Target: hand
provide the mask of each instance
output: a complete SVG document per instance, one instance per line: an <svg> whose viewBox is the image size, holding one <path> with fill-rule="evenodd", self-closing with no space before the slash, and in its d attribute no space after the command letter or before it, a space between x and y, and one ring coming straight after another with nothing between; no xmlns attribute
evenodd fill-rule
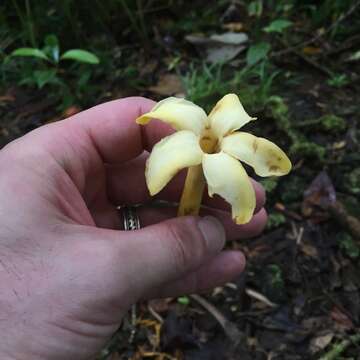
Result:
<svg viewBox="0 0 360 360"><path fill-rule="evenodd" d="M168 128L155 122L140 128L133 120L142 113L148 111L155 103L143 98L129 98L103 104L63 121L42 127L11 143L0 152L0 328L0 359L7 359L62 359L88 359L95 356L118 327L124 314L131 305L140 299L203 291L230 280L244 269L245 261L241 252L222 251L226 236L229 240L258 234L265 226L264 193L260 186L254 182L259 210L250 223L242 226L233 225L224 202L219 199L204 199L209 208L203 214L212 216L174 218L177 210L144 207L139 209L142 230L125 232L120 230L120 220L116 210L118 204L145 203L149 198L144 179L145 150L150 150L152 145L169 132ZM158 197L173 201L180 198L182 177L178 176Z"/></svg>

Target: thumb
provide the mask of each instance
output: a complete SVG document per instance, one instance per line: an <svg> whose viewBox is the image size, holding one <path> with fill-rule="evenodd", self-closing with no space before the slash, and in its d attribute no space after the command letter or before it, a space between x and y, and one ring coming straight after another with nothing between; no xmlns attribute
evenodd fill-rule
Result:
<svg viewBox="0 0 360 360"><path fill-rule="evenodd" d="M135 231L117 233L112 242L113 251L119 258L119 264L125 265L127 278L132 289L138 291L140 296L150 289L175 280L196 269L220 252L225 243L225 232L223 227L217 219L212 217L194 217L187 216L172 219Z"/></svg>

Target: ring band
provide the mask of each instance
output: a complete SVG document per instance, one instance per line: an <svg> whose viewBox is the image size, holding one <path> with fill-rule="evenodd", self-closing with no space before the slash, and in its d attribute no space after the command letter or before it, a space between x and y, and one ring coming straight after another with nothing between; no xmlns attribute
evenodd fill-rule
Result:
<svg viewBox="0 0 360 360"><path fill-rule="evenodd" d="M125 206L118 206L117 209L120 214L121 211L123 222L124 230L127 231L137 230L140 229L140 221L138 215L136 211L136 206L129 206L123 205ZM131 329L129 339L129 343L133 343L136 334L137 316L137 308L136 303L131 306Z"/></svg>
<svg viewBox="0 0 360 360"><path fill-rule="evenodd" d="M124 230L127 231L137 230L140 229L140 221L136 211L136 207L132 206L121 206L117 208L122 212Z"/></svg>

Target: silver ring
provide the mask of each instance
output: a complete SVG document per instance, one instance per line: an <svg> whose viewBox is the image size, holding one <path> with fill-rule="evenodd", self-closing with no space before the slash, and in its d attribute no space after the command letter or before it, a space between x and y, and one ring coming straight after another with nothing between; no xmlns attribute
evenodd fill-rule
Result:
<svg viewBox="0 0 360 360"><path fill-rule="evenodd" d="M140 229L140 221L136 211L136 207L134 206L120 206L117 208L122 214L124 229L125 231L129 231L136 230Z"/></svg>

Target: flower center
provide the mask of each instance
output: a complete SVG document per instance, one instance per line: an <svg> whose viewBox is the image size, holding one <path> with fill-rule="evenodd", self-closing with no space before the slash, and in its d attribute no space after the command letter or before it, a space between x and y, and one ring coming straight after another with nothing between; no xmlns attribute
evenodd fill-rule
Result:
<svg viewBox="0 0 360 360"><path fill-rule="evenodd" d="M202 134L200 140L200 146L203 152L205 153L212 154L218 152L218 141L217 137L213 134L210 128L205 128L205 129Z"/></svg>

